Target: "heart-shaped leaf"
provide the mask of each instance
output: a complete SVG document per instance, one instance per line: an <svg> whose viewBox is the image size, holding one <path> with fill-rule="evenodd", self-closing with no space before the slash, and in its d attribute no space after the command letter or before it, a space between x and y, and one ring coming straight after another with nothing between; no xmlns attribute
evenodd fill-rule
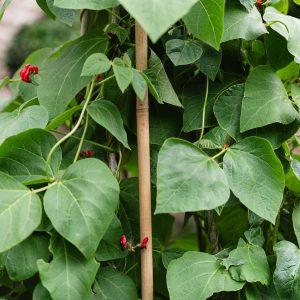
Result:
<svg viewBox="0 0 300 300"><path fill-rule="evenodd" d="M279 77L273 72L269 66L258 66L249 75L246 82L245 87L244 97L242 105L240 124L240 128L241 132L271 124L276 122L284 124L288 124L294 121L298 114L291 103L284 86Z"/></svg>
<svg viewBox="0 0 300 300"><path fill-rule="evenodd" d="M132 279L127 275L111 267L105 267L98 272L95 282L93 286L92 291L88 300L100 300L113 299L132 300L136 300L138 299L135 285Z"/></svg>
<svg viewBox="0 0 300 300"><path fill-rule="evenodd" d="M29 184L47 181L45 165L46 165L47 156L51 149L57 141L55 137L49 133L41 129L32 129L6 139L4 143L0 147L0 170L6 173L25 184ZM53 154L49 167L49 176L54 177L58 172L61 160L61 151L59 147Z"/></svg>
<svg viewBox="0 0 300 300"><path fill-rule="evenodd" d="M278 212L282 201L285 182L283 168L279 160L275 154L269 142L263 139L255 137L250 137L244 139L230 147L224 157L223 163L225 172L229 182L230 188L243 204L259 216L269 221L274 224Z"/></svg>
<svg viewBox="0 0 300 300"><path fill-rule="evenodd" d="M44 203L45 211L52 223L55 229L66 239L76 246L86 257L90 257L96 250L100 241L104 235L114 216L114 211L118 203L119 191L118 183L106 165L97 159L84 159L77 162L68 167L61 179L57 184L48 189L44 197Z"/></svg>
<svg viewBox="0 0 300 300"><path fill-rule="evenodd" d="M243 133L240 132L240 120L243 97L244 97L244 84L238 84L231 87L220 96L215 103L214 108L214 112L217 120L220 126L227 131L229 135L238 141L248 136L255 136L267 139L272 145L274 149L278 148L299 129L299 120L296 120L290 124L286 125L281 124L277 123L272 124L262 127L250 130Z"/></svg>
<svg viewBox="0 0 300 300"><path fill-rule="evenodd" d="M70 102L80 90L86 86L90 80L90 77L83 77L79 76L82 70L83 64L90 55L96 52L105 52L108 44L108 38L105 36L98 33L97 34L93 33L84 36L64 46L51 56L47 60L40 70L41 82L38 88L38 95L39 101L48 111L51 119L53 119L62 113Z"/></svg>
<svg viewBox="0 0 300 300"><path fill-rule="evenodd" d="M48 113L44 108L40 106L35 105L31 106L25 108L21 110L18 109L12 112L6 112L0 113L0 128L3 128L0 132L0 144L7 138L32 128L43 128L47 125L48 119Z"/></svg>
<svg viewBox="0 0 300 300"><path fill-rule="evenodd" d="M38 260L37 264L42 284L49 292L53 300L80 299L86 299L89 293L92 284L97 272L99 265L94 258L89 259L85 259L79 251L58 235L54 233L51 240L50 250L53 255L53 260L49 263L44 262L43 260Z"/></svg>
<svg viewBox="0 0 300 300"><path fill-rule="evenodd" d="M246 40L250 40L255 39L261 35L268 33L262 21L261 16L255 5L249 13L238 1L234 0L227 0L226 3L225 15L224 26L224 33L222 38L222 42L241 38Z"/></svg>
<svg viewBox="0 0 300 300"><path fill-rule="evenodd" d="M198 0L197 4L195 4L191 10L183 19L186 25L188 30L196 37L218 50L219 48L224 28L224 20L225 0L212 1L210 0Z"/></svg>
<svg viewBox="0 0 300 300"><path fill-rule="evenodd" d="M4 173L0 172L0 227L6 230L0 230L0 253L9 249L26 239L40 224L42 215L42 206L39 197L15 179Z"/></svg>
<svg viewBox="0 0 300 300"><path fill-rule="evenodd" d="M187 0L183 1L179 0L170 0L166 1L156 0L118 0L124 7L141 25L149 35L150 39L155 43L167 30L173 24L187 14L192 7L199 0Z"/></svg>
<svg viewBox="0 0 300 300"><path fill-rule="evenodd" d="M123 94L124 92L130 84L132 80L133 75L132 73L132 69L125 65L124 61L120 58L115 58L112 63L113 69L114 75L115 73L116 80L121 91L122 91Z"/></svg>
<svg viewBox="0 0 300 300"><path fill-rule="evenodd" d="M106 129L122 143L126 147L130 149L128 144L126 131L125 131L122 118L120 113L117 107L112 102L104 100L99 100L93 102L88 108L88 113L98 124L102 126Z"/></svg>
<svg viewBox="0 0 300 300"><path fill-rule="evenodd" d="M101 53L95 53L88 57L84 64L81 76L90 76L104 73L108 71L111 67L111 63L110 61L105 54Z"/></svg>
<svg viewBox="0 0 300 300"><path fill-rule="evenodd" d="M168 267L167 274L167 283L171 300L179 300L183 299L190 300L203 300L207 299L215 293L223 291L236 291L242 289L244 282L238 282L232 279L229 273L221 264L220 260L216 257L206 253L198 252L186 252L183 256L171 262Z"/></svg>
<svg viewBox="0 0 300 300"><path fill-rule="evenodd" d="M169 40L166 44L166 52L168 56L175 66L191 64L198 60L201 56L203 52L202 48L202 44L199 41L175 39L171 39L173 40Z"/></svg>
<svg viewBox="0 0 300 300"><path fill-rule="evenodd" d="M267 257L264 250L261 247L245 243L241 238L239 242L237 248L230 252L229 259L241 260L242 264L235 266L231 266L229 269L230 274L233 279L237 281L259 282L267 286L270 280L270 272Z"/></svg>
<svg viewBox="0 0 300 300"><path fill-rule="evenodd" d="M165 141L159 153L157 169L157 200L156 213L185 212L213 209L221 205L226 203L229 198L230 192L226 177L222 170L215 161L193 144L183 140L172 138Z"/></svg>

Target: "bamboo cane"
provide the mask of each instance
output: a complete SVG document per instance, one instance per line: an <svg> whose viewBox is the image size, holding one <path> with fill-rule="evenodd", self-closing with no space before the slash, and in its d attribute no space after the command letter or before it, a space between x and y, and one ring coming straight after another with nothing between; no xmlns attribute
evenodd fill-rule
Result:
<svg viewBox="0 0 300 300"><path fill-rule="evenodd" d="M146 91L145 99L137 99L136 104L137 128L138 158L139 180L139 198L140 220L140 236L141 240L147 236L149 240L147 248L141 250L141 272L142 294L142 300L153 300L153 271L152 248L152 233L151 210L151 193L150 170L150 152L149 129L149 118L148 95L148 91ZM147 68L148 55L148 42L146 33L136 21L135 31L136 47L136 69L143 70Z"/></svg>

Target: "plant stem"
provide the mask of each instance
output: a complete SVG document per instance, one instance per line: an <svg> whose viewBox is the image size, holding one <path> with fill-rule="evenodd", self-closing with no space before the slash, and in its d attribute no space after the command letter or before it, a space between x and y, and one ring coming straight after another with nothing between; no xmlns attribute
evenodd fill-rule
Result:
<svg viewBox="0 0 300 300"><path fill-rule="evenodd" d="M92 93L94 88L95 78L93 78L92 83L91 83L89 88L89 92L82 110L78 120L73 129L55 144L51 149L47 157L46 164L46 175L48 179L50 179L49 174L49 164L51 160L51 158L54 152L59 146L76 132L79 127L81 123L86 110L89 103L91 99Z"/></svg>
<svg viewBox="0 0 300 300"><path fill-rule="evenodd" d="M88 143L92 145L97 146L97 147L102 148L111 152L117 152L117 150L105 145L89 140L84 139L83 141L86 143ZM66 135L66 133L56 130L52 130L50 131L64 136ZM69 138L77 139L75 140L79 140L82 139L76 136L72 136Z"/></svg>
<svg viewBox="0 0 300 300"><path fill-rule="evenodd" d="M86 114L86 117L84 129L81 137L80 140L76 154L74 158L73 164L74 163L77 161L80 154L80 153L84 140L87 130L88 126L88 114Z"/></svg>
<svg viewBox="0 0 300 300"><path fill-rule="evenodd" d="M40 192L44 191L57 184L57 183L56 181L44 187L37 189L32 189L32 192L36 194Z"/></svg>
<svg viewBox="0 0 300 300"><path fill-rule="evenodd" d="M95 84L95 87L97 87L110 80L116 76L114 74L100 81L99 83Z"/></svg>
<svg viewBox="0 0 300 300"><path fill-rule="evenodd" d="M107 9L105 10L108 12L113 16L120 21L123 21L123 18L122 18L117 14L112 11L113 10Z"/></svg>
<svg viewBox="0 0 300 300"><path fill-rule="evenodd" d="M201 132L200 137L198 141L198 148L201 144L201 141L203 137L205 128L205 118L207 103L208 98L209 84L209 79L210 78L206 77L206 89L204 102L202 115L202 119Z"/></svg>
<svg viewBox="0 0 300 300"><path fill-rule="evenodd" d="M213 160L220 156L227 151L228 148L223 148L221 151L209 159L212 160Z"/></svg>
<svg viewBox="0 0 300 300"><path fill-rule="evenodd" d="M136 263L128 269L125 273L126 274L127 274L135 268L138 264L139 263Z"/></svg>

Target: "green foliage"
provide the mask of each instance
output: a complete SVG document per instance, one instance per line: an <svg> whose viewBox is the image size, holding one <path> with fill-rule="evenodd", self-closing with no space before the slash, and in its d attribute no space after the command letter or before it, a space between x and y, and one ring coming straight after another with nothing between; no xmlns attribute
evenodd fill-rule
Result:
<svg viewBox="0 0 300 300"><path fill-rule="evenodd" d="M299 128L300 124L299 43L299 20L296 13L288 14L288 1L267 2L260 6L253 0L212 1L208 0L171 1L147 0L37 0L38 4L51 19L51 27L60 21L70 25L76 23L80 10L87 10L82 19L82 36L74 40L70 34L66 40L50 43L52 29L39 31L43 38L43 48L33 52L24 62L14 58L18 70L12 78L4 77L0 82L0 88L7 86L12 90L11 102L0 115L0 297L6 299L60 300L141 299L140 254L140 241L139 190L137 174L136 99L144 100L149 91L149 109L150 161L153 229L154 299L189 300L209 299L299 299L300 183ZM135 57L134 17L151 38L147 70L135 70ZM32 83L19 81L19 72L27 64L39 66L39 74L31 75ZM25 37L26 43L35 46L35 23ZM184 226L178 225L179 217L175 214L177 231L172 230L174 213L184 213ZM21 46L14 44L13 51L30 54ZM1 16L9 1L4 1L0 8ZM119 243L122 235L126 236L126 242Z"/></svg>

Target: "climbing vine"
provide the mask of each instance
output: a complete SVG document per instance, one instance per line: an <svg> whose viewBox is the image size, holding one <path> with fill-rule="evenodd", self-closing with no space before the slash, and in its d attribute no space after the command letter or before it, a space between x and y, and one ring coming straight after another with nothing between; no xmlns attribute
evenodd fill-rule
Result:
<svg viewBox="0 0 300 300"><path fill-rule="evenodd" d="M300 104L300 5L299 1L275 0L265 1L243 0L168 0L37 0L38 5L55 22L70 24L81 19L82 36L55 49L43 48L31 54L13 76L1 79L0 88L8 86L12 93L10 101L0 115L0 299L67 300L125 299L132 300L141 298L140 255L149 245L149 237L139 235L139 213L135 100L144 98L149 89L152 208L153 224L154 298L178 300L227 299L300 299L300 154L299 150ZM148 69L141 71L135 68L135 20L149 35ZM171 232L177 213L184 214L184 227L191 223L194 229L191 234L179 235ZM5 0L0 3L0 19L11 1Z"/></svg>

